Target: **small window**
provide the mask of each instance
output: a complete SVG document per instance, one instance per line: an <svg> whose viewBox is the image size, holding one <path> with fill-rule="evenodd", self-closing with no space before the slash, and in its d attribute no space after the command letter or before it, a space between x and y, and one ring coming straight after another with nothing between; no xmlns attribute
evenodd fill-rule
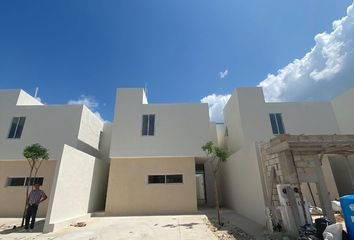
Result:
<svg viewBox="0 0 354 240"><path fill-rule="evenodd" d="M27 185L30 180L30 185L34 185L36 183L40 184L38 185L43 185L44 178L42 177L33 178L23 177L8 177L6 186L27 186Z"/></svg>
<svg viewBox="0 0 354 240"><path fill-rule="evenodd" d="M154 131L155 119L155 115L153 114L146 114L148 115L143 115L142 122L142 135L145 136L154 136Z"/></svg>
<svg viewBox="0 0 354 240"><path fill-rule="evenodd" d="M284 134L285 132L281 113L271 113L269 114L272 130L273 134Z"/></svg>
<svg viewBox="0 0 354 240"><path fill-rule="evenodd" d="M183 183L183 175L181 174L173 174L169 175L149 175L148 178L148 183L151 184L164 184L179 183Z"/></svg>
<svg viewBox="0 0 354 240"><path fill-rule="evenodd" d="M10 178L10 176L7 180L7 186L24 186L25 178L26 177L18 177Z"/></svg>
<svg viewBox="0 0 354 240"><path fill-rule="evenodd" d="M38 184L42 186L43 184L44 177L43 179L43 177L40 177L36 178L26 178L25 186L27 186L28 182L29 181L30 181L30 185Z"/></svg>
<svg viewBox="0 0 354 240"><path fill-rule="evenodd" d="M177 175L166 175L166 183L183 183L183 175L179 174Z"/></svg>
<svg viewBox="0 0 354 240"><path fill-rule="evenodd" d="M224 136L227 137L229 136L228 130L227 126L225 129L225 133Z"/></svg>
<svg viewBox="0 0 354 240"><path fill-rule="evenodd" d="M22 133L26 118L24 117L14 117L12 121L9 133L8 138L12 138L12 139L16 138L20 138L22 134Z"/></svg>
<svg viewBox="0 0 354 240"><path fill-rule="evenodd" d="M157 184L161 183L164 184L165 182L165 175L149 175L148 178L148 183L151 184Z"/></svg>

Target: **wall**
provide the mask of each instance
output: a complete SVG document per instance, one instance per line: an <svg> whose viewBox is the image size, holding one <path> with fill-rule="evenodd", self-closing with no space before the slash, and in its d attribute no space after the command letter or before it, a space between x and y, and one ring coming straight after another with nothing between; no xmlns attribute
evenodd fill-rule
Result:
<svg viewBox="0 0 354 240"><path fill-rule="evenodd" d="M100 137L100 132L103 131L103 122L85 106L83 106L81 118L79 131L78 135L78 139L84 142L95 149L98 149L99 145Z"/></svg>
<svg viewBox="0 0 354 240"><path fill-rule="evenodd" d="M196 186L195 163L194 158L188 157L183 158L120 158L111 160L108 189L107 194L106 211L106 215L121 215L172 214L193 213L197 212ZM183 184L148 184L148 175L154 175L156 174L183 174Z"/></svg>
<svg viewBox="0 0 354 240"><path fill-rule="evenodd" d="M105 195L107 180L107 171L108 169L106 161L101 160L80 151L67 145L64 145L62 156L56 167L52 191L50 195L49 209L45 223L44 232L54 231L69 224L73 221L86 216L90 212L104 209Z"/></svg>
<svg viewBox="0 0 354 240"><path fill-rule="evenodd" d="M353 125L354 119L354 87L343 94L339 96L332 100L332 104L333 108L338 124L340 130L342 134L354 134L354 123Z"/></svg>
<svg viewBox="0 0 354 240"><path fill-rule="evenodd" d="M242 148L244 141L244 135L242 127L239 104L238 100L237 91L234 91L234 92L225 106L223 111L224 115L224 119L225 131L227 127L228 133L228 137L224 138L225 142L225 146L231 154Z"/></svg>
<svg viewBox="0 0 354 240"><path fill-rule="evenodd" d="M350 169L354 169L354 158L353 156L349 157L347 162L344 156L335 155L331 156L330 156L329 160L333 174L336 184L338 191L339 196L342 196L350 194L354 194L354 185L350 182L352 182L350 175ZM347 165L350 164L350 166Z"/></svg>
<svg viewBox="0 0 354 240"><path fill-rule="evenodd" d="M144 93L142 89L119 89L116 104L115 120L112 129L112 138L110 152L110 158L119 157L162 156L204 156L200 146L210 140L208 104L143 104L143 99ZM155 114L155 136L142 136L141 132L142 126L142 114Z"/></svg>
<svg viewBox="0 0 354 240"><path fill-rule="evenodd" d="M60 159L62 148L64 144L76 146L81 114L82 110L82 106L78 105L62 106L48 106L44 105L36 106L17 106L13 105L9 107L1 107L0 122L0 159L5 160L13 160L24 159L22 153L23 150L26 146L37 142L47 148L51 159ZM12 119L14 116L25 116L26 118L21 138L19 139L7 139Z"/></svg>
<svg viewBox="0 0 354 240"><path fill-rule="evenodd" d="M22 217L25 201L26 187L14 187L6 186L8 177L27 177L29 174L29 166L27 161L19 160L15 160L11 161L0 161L0 217ZM43 185L41 188L47 195L49 197L52 184L53 176L55 168L57 161L50 160L43 163L38 173L37 177L44 177ZM49 200L47 200L40 204L37 215L39 217L45 217L47 210Z"/></svg>
<svg viewBox="0 0 354 240"><path fill-rule="evenodd" d="M265 225L265 206L261 179L258 162L256 154L255 147L249 146L250 147L245 147L230 156L226 162L222 164L222 168L220 173L222 193L223 205L233 209L238 213L262 225Z"/></svg>
<svg viewBox="0 0 354 240"><path fill-rule="evenodd" d="M266 103L264 101L263 93L261 88L242 88L237 90L237 93L242 126L244 132L245 142L267 141L275 136L272 132L269 116L269 113L281 113L286 133L293 134L338 134L339 130L335 116L330 102L296 102Z"/></svg>

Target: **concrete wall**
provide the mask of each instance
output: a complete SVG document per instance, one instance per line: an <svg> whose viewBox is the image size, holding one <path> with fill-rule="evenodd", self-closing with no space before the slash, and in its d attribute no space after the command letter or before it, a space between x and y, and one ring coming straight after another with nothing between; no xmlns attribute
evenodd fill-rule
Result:
<svg viewBox="0 0 354 240"><path fill-rule="evenodd" d="M79 105L63 106L50 106L42 105L40 106L11 106L11 108L1 108L0 121L0 159L5 160L13 160L24 159L23 155L23 149L28 145L35 143L39 143L48 149L49 153L51 159L60 159L62 148L64 144L76 146L81 114L83 107ZM17 139L7 139L13 117L19 117L21 116L27 117L26 118L21 138Z"/></svg>
<svg viewBox="0 0 354 240"><path fill-rule="evenodd" d="M106 215L131 215L162 214L170 214L193 213L197 211L196 186L195 163L194 158L188 157L183 158L126 158L112 159L110 167L109 182L107 194L106 211ZM159 174L183 174L183 184L178 183L174 184L148 184L148 175L157 175Z"/></svg>
<svg viewBox="0 0 354 240"><path fill-rule="evenodd" d="M7 177L27 177L29 174L29 166L27 161L21 160L15 160L11 161L0 161L0 217L22 217L23 212L24 208L26 191L26 187L14 186L7 186ZM41 188L49 197L52 186L53 175L57 161L44 161L39 171L37 176L44 178L43 186ZM45 217L47 210L49 200L47 200L40 204L37 215L39 217Z"/></svg>
<svg viewBox="0 0 354 240"><path fill-rule="evenodd" d="M234 209L238 213L262 225L265 225L265 206L260 172L257 158L255 148L250 146L251 147L245 147L230 156L226 162L222 164L222 168L220 173L222 197L222 204L227 207Z"/></svg>
<svg viewBox="0 0 354 240"><path fill-rule="evenodd" d="M108 167L106 161L101 160L80 151L67 145L64 145L62 156L58 162L54 177L53 186L50 196L49 208L44 229L45 232L54 231L82 217L84 217L91 212L104 209L105 196L107 180L107 175Z"/></svg>
<svg viewBox="0 0 354 240"><path fill-rule="evenodd" d="M354 134L354 123L353 125L354 119L354 87L343 94L339 96L332 100L332 104L333 108L338 124L341 133L346 134Z"/></svg>
<svg viewBox="0 0 354 240"><path fill-rule="evenodd" d="M117 93L117 97L115 113L115 118L112 129L112 138L110 152L110 158L121 157L177 156L205 156L200 147L210 140L208 104L143 104L144 94L143 89L119 89ZM155 114L155 136L142 136L142 118L143 114Z"/></svg>
<svg viewBox="0 0 354 240"><path fill-rule="evenodd" d="M79 131L78 135L78 139L86 143L90 146L98 150L100 138L100 134L103 130L103 122L85 106L83 106L81 118Z"/></svg>

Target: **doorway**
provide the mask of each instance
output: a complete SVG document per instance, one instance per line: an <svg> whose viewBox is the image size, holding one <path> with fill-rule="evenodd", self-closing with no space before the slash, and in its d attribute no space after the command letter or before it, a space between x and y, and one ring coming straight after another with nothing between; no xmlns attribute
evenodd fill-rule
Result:
<svg viewBox="0 0 354 240"><path fill-rule="evenodd" d="M197 202L198 206L201 206L206 205L207 202L206 195L205 177L204 164L196 164L196 186Z"/></svg>

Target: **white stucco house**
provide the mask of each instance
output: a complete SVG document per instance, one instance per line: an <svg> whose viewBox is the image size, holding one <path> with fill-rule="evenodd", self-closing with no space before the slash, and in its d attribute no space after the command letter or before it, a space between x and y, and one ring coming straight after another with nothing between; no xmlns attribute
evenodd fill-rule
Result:
<svg viewBox="0 0 354 240"><path fill-rule="evenodd" d="M149 104L143 89L118 89L117 94L114 119L112 126L110 153L111 160L106 205L106 215L132 215L151 214L192 213L197 211L198 202L202 204L212 204L213 199L209 181L209 175L205 175L204 160L205 155L200 146L211 140L216 141L216 135L215 124L209 123L208 104ZM196 168L200 176L196 179Z"/></svg>
<svg viewBox="0 0 354 240"><path fill-rule="evenodd" d="M42 188L50 198L39 207L38 217L46 217L45 231L51 231L60 226L68 223L68 220L73 220L84 216L91 212L104 209L105 196L108 170L108 150L103 147L105 140L103 136L104 123L100 120L86 107L82 105L44 105L22 90L0 90L0 187L0 217L18 217L22 216L25 199L25 188L29 167L22 154L25 146L38 142L49 150L50 159L42 164L37 177L42 183Z"/></svg>
<svg viewBox="0 0 354 240"><path fill-rule="evenodd" d="M262 179L261 168L258 144L271 139L280 134L304 134L308 135L325 134L354 134L354 88L328 102L265 102L262 88L253 88L239 88L235 90L224 108L224 124L223 129L225 137L223 141L224 146L228 149L231 155L223 167L220 175L222 179L222 197L224 206L230 207L245 216L265 226L265 194L263 185L266 179ZM324 159L322 165L326 183L331 199L353 192L354 186L351 185L349 170L343 158L332 156ZM316 194L316 187L310 184L310 186L302 186L304 194L308 196L309 188ZM354 162L352 158L350 167L354 167ZM310 196L306 200L311 201Z"/></svg>

